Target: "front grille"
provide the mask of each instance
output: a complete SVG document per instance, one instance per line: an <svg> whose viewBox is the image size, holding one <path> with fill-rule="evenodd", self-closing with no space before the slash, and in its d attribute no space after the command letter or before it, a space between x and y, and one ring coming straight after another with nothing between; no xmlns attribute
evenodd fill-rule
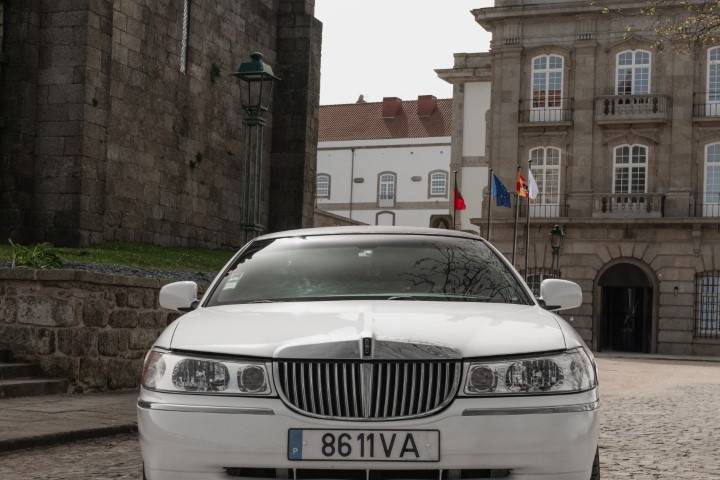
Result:
<svg viewBox="0 0 720 480"><path fill-rule="evenodd" d="M444 361L301 361L292 360L277 362L278 389L284 401L301 413L325 418L371 420L399 419L427 415L440 410L452 401L459 385L461 373L461 362L453 360Z"/></svg>

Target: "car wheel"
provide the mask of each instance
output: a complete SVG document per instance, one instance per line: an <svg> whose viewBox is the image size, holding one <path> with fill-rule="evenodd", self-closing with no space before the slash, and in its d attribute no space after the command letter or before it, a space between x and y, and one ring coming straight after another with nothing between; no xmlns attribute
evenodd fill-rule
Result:
<svg viewBox="0 0 720 480"><path fill-rule="evenodd" d="M596 453L592 468L592 472L591 475L590 480L600 480L600 474L599 453L599 448L596 452Z"/></svg>

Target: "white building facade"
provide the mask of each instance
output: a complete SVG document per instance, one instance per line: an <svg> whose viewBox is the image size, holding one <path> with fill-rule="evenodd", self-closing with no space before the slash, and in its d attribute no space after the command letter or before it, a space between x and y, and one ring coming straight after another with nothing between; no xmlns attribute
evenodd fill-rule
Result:
<svg viewBox="0 0 720 480"><path fill-rule="evenodd" d="M320 141L318 147L317 178L317 207L322 210L370 225L392 225L451 228L453 212L452 205L454 182L452 163L452 100L439 100L431 96L420 96L418 100L404 101L393 97L385 98L383 102L322 106L320 117ZM476 231L469 220L482 214L482 189L484 184L478 183L461 190L469 209L456 214L456 227ZM458 171L458 184L464 172Z"/></svg>

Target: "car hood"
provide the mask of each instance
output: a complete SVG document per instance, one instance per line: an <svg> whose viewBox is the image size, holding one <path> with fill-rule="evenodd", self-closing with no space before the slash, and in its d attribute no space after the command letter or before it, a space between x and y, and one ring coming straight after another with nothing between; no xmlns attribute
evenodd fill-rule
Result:
<svg viewBox="0 0 720 480"><path fill-rule="evenodd" d="M433 357L475 357L532 353L566 349L565 337L556 317L538 306L484 303L405 301L325 301L219 306L196 310L178 319L170 345L172 349L209 353L269 358L339 358L364 356L362 339L370 339L369 345L376 345L371 356L376 358ZM402 346L415 346L410 351Z"/></svg>

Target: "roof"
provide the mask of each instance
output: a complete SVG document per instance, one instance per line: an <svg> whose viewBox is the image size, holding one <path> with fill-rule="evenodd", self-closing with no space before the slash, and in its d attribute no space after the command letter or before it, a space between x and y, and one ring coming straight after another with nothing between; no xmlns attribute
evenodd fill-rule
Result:
<svg viewBox="0 0 720 480"><path fill-rule="evenodd" d="M396 118L383 118L383 102L360 103L320 106L319 141L375 140L382 139L416 138L439 137L450 137L452 124L452 99L437 99L437 108L432 115L422 117L418 115L418 100L402 101L402 110Z"/></svg>
<svg viewBox="0 0 720 480"><path fill-rule="evenodd" d="M338 227L331 227L311 228L271 233L257 238L260 239L269 239L295 237L332 235L345 234L349 235L356 234L390 234L413 235L426 235L480 239L478 235L462 231L456 230L416 227L388 226L340 226Z"/></svg>

